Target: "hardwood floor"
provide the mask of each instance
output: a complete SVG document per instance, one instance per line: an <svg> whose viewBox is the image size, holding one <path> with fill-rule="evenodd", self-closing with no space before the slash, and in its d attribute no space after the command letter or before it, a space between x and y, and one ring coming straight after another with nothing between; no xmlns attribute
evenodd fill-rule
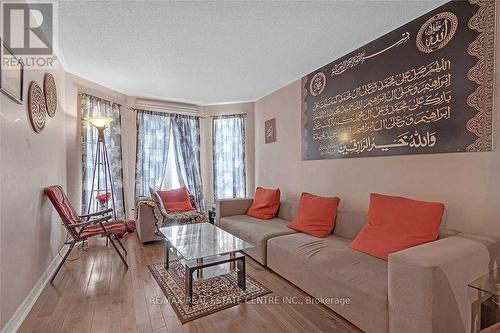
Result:
<svg viewBox="0 0 500 333"><path fill-rule="evenodd" d="M181 332L204 333L211 332L362 332L341 317L322 305L306 304L266 304L247 303L235 306L182 325L169 304L155 304L152 299L158 297L163 298L163 293L145 265L161 262L163 258L164 245L160 243L142 244L138 241L136 234L129 234L123 244L127 247L129 267L127 271L116 253L111 248L106 248L102 239L89 245L88 252L78 248L69 258L81 257L77 260L67 262L52 285L47 285L18 332L73 332L77 333L94 332L107 332L111 333L134 332L174 333ZM276 274L248 258L246 272L274 292L263 298L285 297L306 298L306 294Z"/></svg>

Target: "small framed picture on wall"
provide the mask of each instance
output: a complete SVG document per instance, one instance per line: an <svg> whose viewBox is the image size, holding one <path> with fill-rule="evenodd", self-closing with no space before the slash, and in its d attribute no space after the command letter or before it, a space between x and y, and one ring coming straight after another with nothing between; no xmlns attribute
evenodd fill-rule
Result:
<svg viewBox="0 0 500 333"><path fill-rule="evenodd" d="M17 103L19 104L23 104L23 82L24 66L21 60L15 56L11 50L5 45L3 40L0 40L1 53L0 54L0 91Z"/></svg>
<svg viewBox="0 0 500 333"><path fill-rule="evenodd" d="M265 121L265 143L271 143L276 141L276 119L275 118Z"/></svg>

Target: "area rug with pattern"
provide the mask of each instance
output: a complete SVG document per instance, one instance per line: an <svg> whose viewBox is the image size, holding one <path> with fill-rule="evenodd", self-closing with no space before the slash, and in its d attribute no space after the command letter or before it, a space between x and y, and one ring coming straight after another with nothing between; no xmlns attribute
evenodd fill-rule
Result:
<svg viewBox="0 0 500 333"><path fill-rule="evenodd" d="M193 298L191 307L187 305L185 300L184 273L184 267L182 263L177 260L170 262L169 269L165 269L163 263L159 264L148 265L148 268L166 296L167 300L173 308L179 319L183 324L193 320L219 311L264 295L272 292L247 274L246 281L246 290L239 289L237 281L237 272L230 272L226 274L199 280L193 279Z"/></svg>

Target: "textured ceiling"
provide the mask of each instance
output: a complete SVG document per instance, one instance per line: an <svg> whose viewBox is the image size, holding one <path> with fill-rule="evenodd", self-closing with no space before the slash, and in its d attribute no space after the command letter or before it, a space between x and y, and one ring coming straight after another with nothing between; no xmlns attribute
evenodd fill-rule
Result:
<svg viewBox="0 0 500 333"><path fill-rule="evenodd" d="M447 1L341 1L319 2L163 2L155 1L109 2L60 1L59 6L59 45L66 70L80 76L128 95L205 104L213 104L255 100L287 84L440 5Z"/></svg>

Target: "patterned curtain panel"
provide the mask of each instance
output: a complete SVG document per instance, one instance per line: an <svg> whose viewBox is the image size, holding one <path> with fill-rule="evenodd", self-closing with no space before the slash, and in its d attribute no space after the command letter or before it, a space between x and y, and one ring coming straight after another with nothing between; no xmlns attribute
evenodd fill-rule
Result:
<svg viewBox="0 0 500 333"><path fill-rule="evenodd" d="M96 116L104 116L111 117L113 120L110 125L105 131L105 141L110 166L111 180L108 179L108 187L112 186L114 195L116 217L122 220L125 216L122 162L121 135L121 122L120 105L92 96L80 93L81 101L82 146L82 213L87 213L92 196L96 197L97 193L91 193L96 149L97 143L97 130L86 119ZM105 181L105 177L103 173L100 180L102 185ZM99 209L91 206L91 213Z"/></svg>
<svg viewBox="0 0 500 333"><path fill-rule="evenodd" d="M194 195L197 208L200 212L205 212L205 207L203 195L203 187L201 175L200 160L200 130L199 119L196 117L176 114L172 116L174 132L174 145L180 174L183 182L186 186L191 194Z"/></svg>
<svg viewBox="0 0 500 333"><path fill-rule="evenodd" d="M143 196L149 196L149 188L160 189L164 188L166 181L168 169L168 161L171 131L171 118L169 114L141 110L137 110L137 144L136 167L136 186L135 190L136 197Z"/></svg>
<svg viewBox="0 0 500 333"><path fill-rule="evenodd" d="M214 184L214 199L246 197L246 178L245 155L245 114L234 115L215 117L212 124L213 152Z"/></svg>

